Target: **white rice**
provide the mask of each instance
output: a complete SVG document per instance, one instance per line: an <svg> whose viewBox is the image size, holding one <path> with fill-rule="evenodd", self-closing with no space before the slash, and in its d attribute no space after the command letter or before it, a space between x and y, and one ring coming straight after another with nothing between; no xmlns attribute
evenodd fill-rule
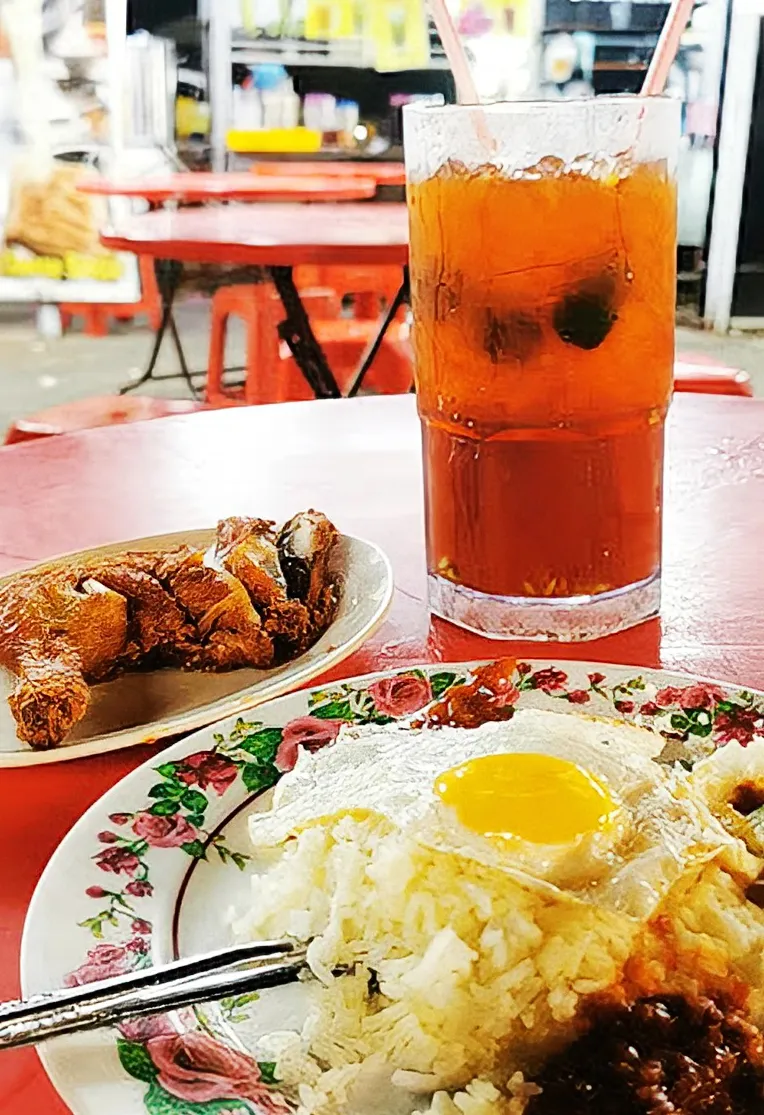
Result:
<svg viewBox="0 0 764 1115"><path fill-rule="evenodd" d="M625 988L633 994L713 990L735 982L750 985L753 1019L764 1022L764 912L745 899L745 888L762 864L722 832L717 860L678 861L654 918L636 917L521 876L416 839L416 829L402 829L381 814L359 809L307 821L280 849L278 862L253 877L252 903L234 927L238 939L309 939L308 963L321 984L301 1033L271 1033L263 1043L262 1059L276 1061L276 1075L304 1115L519 1115L535 1090L532 1073L547 1055L576 1036L581 1002L591 995ZM339 966L350 966L351 972L334 977Z"/></svg>
<svg viewBox="0 0 764 1115"><path fill-rule="evenodd" d="M346 818L305 829L288 845L278 868L256 877L250 912L234 927L239 938L314 937L309 949L310 968L325 984L301 1037L311 1059L323 1072L308 1071L299 1094L304 1115L329 1115L352 1108L352 1092L366 1065L383 1062L393 1085L409 1093L433 1095L433 1115L453 1114L453 1104L466 1115L509 1115L518 1108L505 1088L510 1075L570 1036L580 998L616 984L640 927L630 918L575 901L524 888L499 871L424 848L383 820ZM368 994L370 970L375 971L381 993L370 1001ZM331 972L339 965L356 963L356 972L335 978ZM457 1092L448 1100L437 1092Z"/></svg>

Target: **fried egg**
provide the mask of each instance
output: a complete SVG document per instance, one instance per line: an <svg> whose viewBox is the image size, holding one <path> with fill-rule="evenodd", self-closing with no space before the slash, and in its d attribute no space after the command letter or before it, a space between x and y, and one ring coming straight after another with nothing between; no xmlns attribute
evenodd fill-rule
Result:
<svg viewBox="0 0 764 1115"><path fill-rule="evenodd" d="M691 790L700 800L705 802L727 831L739 838L752 855L748 861L740 854L734 868L755 877L761 869L761 860L764 856L764 739L757 737L745 746L733 741L720 748L694 766L687 782Z"/></svg>
<svg viewBox="0 0 764 1115"><path fill-rule="evenodd" d="M674 772L654 761L663 748L663 738L646 729L585 716L523 709L508 722L486 724L475 730L450 728L417 730L395 727L344 728L334 744L317 753L301 752L296 767L277 785L271 811L250 816L250 830L255 847L275 847L313 825L327 825L344 817L380 817L425 847L504 871L525 885L641 918L649 917L675 881L689 870L697 870L735 841L703 801L689 794L685 772Z"/></svg>
<svg viewBox="0 0 764 1115"><path fill-rule="evenodd" d="M761 800L764 805L764 738L757 737L744 746L735 741L729 742L695 764L688 778L688 784L715 808L721 809L732 800L736 789L743 784L759 787Z"/></svg>
<svg viewBox="0 0 764 1115"><path fill-rule="evenodd" d="M442 801L454 810L459 821L471 831L490 837L508 840L520 839L533 844L565 844L574 842L586 834L611 828L619 808L602 782L570 760L551 755L502 753L475 758L440 775L435 784L435 791Z"/></svg>

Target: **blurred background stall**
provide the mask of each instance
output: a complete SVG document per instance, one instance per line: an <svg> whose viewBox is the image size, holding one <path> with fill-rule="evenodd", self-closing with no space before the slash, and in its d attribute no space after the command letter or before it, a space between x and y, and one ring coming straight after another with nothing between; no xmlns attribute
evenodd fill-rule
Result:
<svg viewBox="0 0 764 1115"><path fill-rule="evenodd" d="M98 231L157 205L264 204L322 194L298 189L305 177L326 178L325 201L354 194L330 189L328 179L356 177L356 198L369 197L360 181L373 182L374 203L403 203L401 111L413 99L453 102L455 86L437 33L422 0L0 0L0 229L0 320L6 357L0 359L0 428L55 404L76 405L84 396L109 397L136 383L151 397L188 397L188 382L207 404L222 397L205 382L208 363L230 369L227 381L243 392L256 332L265 335L264 303L240 288L267 275L237 272L230 259L215 267L188 260L172 281L173 314L166 321L171 348L146 335L160 326L167 270L157 273L154 259L105 249ZM763 387L764 243L757 204L764 116L761 93L760 0L697 0L669 78L667 94L681 101L683 128L679 160L678 343L683 363L732 368ZM650 0L447 0L483 100L578 98L639 90L669 4ZM375 317L389 309L399 287L399 271L333 267L296 268L295 279L315 332L327 339L342 382L351 383L353 362L372 337ZM406 308L394 304L396 362L408 346ZM166 176L178 171L217 172L225 179L199 179L195 192ZM271 186L242 191L242 175L275 179ZM273 361L292 358L284 341L270 345ZM239 284L233 296L208 297L233 280ZM110 188L94 195L91 177L104 175ZM159 191L124 188L158 179ZM362 390L378 390L381 379L373 374ZM385 221L383 209L370 209L369 220ZM399 363L393 381L403 384Z"/></svg>

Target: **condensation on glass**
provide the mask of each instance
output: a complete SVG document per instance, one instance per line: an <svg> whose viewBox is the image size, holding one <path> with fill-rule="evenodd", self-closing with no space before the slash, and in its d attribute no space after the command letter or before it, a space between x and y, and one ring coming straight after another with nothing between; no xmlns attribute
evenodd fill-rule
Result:
<svg viewBox="0 0 764 1115"><path fill-rule="evenodd" d="M599 637L637 623L659 612L664 421L671 393L674 346L676 211L675 168L679 131L679 106L669 99L614 97L572 102L521 102L476 108L409 106L404 114L411 238L411 275L418 406L422 423L430 603L434 612L467 628L498 637L571 640Z"/></svg>

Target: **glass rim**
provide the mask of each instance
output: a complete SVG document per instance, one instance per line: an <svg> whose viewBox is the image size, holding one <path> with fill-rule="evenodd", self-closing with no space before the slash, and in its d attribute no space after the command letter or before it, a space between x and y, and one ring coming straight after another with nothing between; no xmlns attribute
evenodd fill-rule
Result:
<svg viewBox="0 0 764 1115"><path fill-rule="evenodd" d="M648 110L651 105L672 105L681 103L674 97L665 93L643 97L636 93L592 95L588 97L553 100L534 98L523 100L499 101L476 104L434 104L418 100L403 106L403 114L408 115L446 114L450 115L484 113L488 116L529 114L535 112L551 112L568 111L574 113L597 106L608 107L631 105L639 105Z"/></svg>

